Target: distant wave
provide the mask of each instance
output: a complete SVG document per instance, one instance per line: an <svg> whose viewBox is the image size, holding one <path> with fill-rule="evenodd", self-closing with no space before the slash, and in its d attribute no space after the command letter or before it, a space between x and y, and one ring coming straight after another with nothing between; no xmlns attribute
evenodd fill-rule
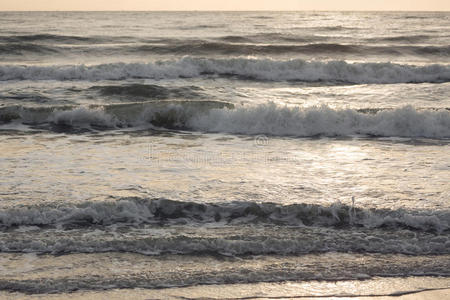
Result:
<svg viewBox="0 0 450 300"><path fill-rule="evenodd" d="M0 54L16 55L20 55L33 53L38 54L53 54L58 52L58 50L53 47L45 45L41 45L29 43L10 43L6 44L0 44Z"/></svg>
<svg viewBox="0 0 450 300"><path fill-rule="evenodd" d="M264 32L264 33L244 35L229 35L216 38L214 39L222 42L239 43L256 43L254 44L262 43L266 43L275 44L275 42L302 43L324 42L329 41L329 37L325 36L320 36L309 33L303 34L291 34L283 32Z"/></svg>
<svg viewBox="0 0 450 300"><path fill-rule="evenodd" d="M273 56L286 54L293 55L311 55L316 54L331 55L335 54L362 57L369 55L374 56L394 56L405 55L446 58L450 57L450 47L446 45L435 46L427 45L414 45L414 40L424 37L419 36L407 37L377 38L367 40L368 44L330 43L328 39L311 36L303 36L269 33L265 35L235 36L228 36L212 39L179 39L161 38L147 39L143 38L127 39L123 37L67 37L63 36L44 38L35 37L23 38L15 37L2 38L11 41L0 43L0 53L6 55L18 54L11 50L22 50L28 53L45 54L52 52L60 55L69 54L86 54L109 55L153 54L168 55L267 55ZM394 42L409 43L406 45L374 45L373 42L390 43ZM49 52L43 52L41 47L46 47Z"/></svg>
<svg viewBox="0 0 450 300"><path fill-rule="evenodd" d="M225 24L197 24L199 25L183 26L170 27L170 29L177 30L187 31L194 30L201 30L218 28L222 28L227 25Z"/></svg>
<svg viewBox="0 0 450 300"><path fill-rule="evenodd" d="M183 44L198 44L211 42L213 40L234 43L268 43L276 45L276 42L289 42L304 43L306 47L307 43L325 42L331 39L325 36L316 35L309 31L302 33L290 33L273 31L269 32L250 34L234 35L215 37L210 39L170 38L164 37L144 38L108 35L94 36L64 35L44 33L42 34L18 35L0 35L0 43L41 43L50 44L54 43L77 44L90 44L107 43L130 42L142 42L166 44L170 45ZM431 40L436 38L436 36L424 34L413 34L409 35L398 35L373 37L362 39L367 42L396 42L417 43ZM343 30L340 25L335 27L319 27L316 29L335 30ZM193 28L203 29L208 27L205 25ZM315 29L313 28L301 28L304 29Z"/></svg>
<svg viewBox="0 0 450 300"><path fill-rule="evenodd" d="M57 42L66 42L71 41L75 42L86 41L92 41L92 39L88 37L74 36L65 35L45 34L34 34L30 35L16 35L4 36L0 36L0 42L42 42L46 41Z"/></svg>
<svg viewBox="0 0 450 300"><path fill-rule="evenodd" d="M338 203L326 207L318 205L302 204L283 205L272 203L238 202L222 203L202 203L155 199L130 198L112 202L87 202L73 206L62 207L40 206L21 208L16 208L0 211L0 226L8 228L14 226L74 226L109 225L118 223L141 224L183 224L188 221L194 223L219 223L226 225L268 223L277 225L298 226L329 227L344 228L349 226L362 227L370 229L385 228L390 230L403 229L438 232L439 233L449 230L449 212L442 212L431 215L416 214L401 210L394 211L388 210L369 210L358 208L354 208Z"/></svg>
<svg viewBox="0 0 450 300"><path fill-rule="evenodd" d="M6 35L0 36L0 43L41 43L50 44L54 43L77 44L85 44L113 42L124 41L129 41L132 39L130 37L116 36L88 36L66 35L51 34L47 33L41 34L19 35Z"/></svg>
<svg viewBox="0 0 450 300"><path fill-rule="evenodd" d="M416 43L421 42L428 41L434 38L436 38L436 36L431 35L427 35L421 34L423 35L416 34L418 35L399 35L380 37L369 38L365 40L367 41L374 42L391 42Z"/></svg>
<svg viewBox="0 0 450 300"><path fill-rule="evenodd" d="M176 44L157 45L151 44L138 46L124 47L129 51L148 53L165 54L192 55L220 54L223 55L229 54L238 55L257 55L268 54L272 55L287 54L351 54L359 56L372 55L430 55L446 57L450 56L450 46L419 46L407 45L409 46L397 45L379 46L331 43L293 44L265 44L241 43L228 43L201 41L196 43L189 42L187 43L180 42Z"/></svg>
<svg viewBox="0 0 450 300"><path fill-rule="evenodd" d="M359 111L350 109L342 110L336 110L325 106L304 109L296 107L291 108L278 106L273 103L247 107L235 107L231 104L218 101L159 101L157 102L131 103L127 104L84 107L57 107L29 108L18 106L5 107L0 109L0 122L6 123L18 120L26 124L40 124L54 126L59 130L66 130L74 128L82 128L113 129L136 126L149 125L173 129L177 129L238 134L263 134L277 136L307 137L316 136L347 136L351 135L441 138L450 138L450 110L417 110L410 106L389 110L367 111Z"/></svg>
<svg viewBox="0 0 450 300"><path fill-rule="evenodd" d="M279 32L273 31L275 32L268 32L253 34L227 35L215 38L215 40L233 43L255 43L253 44L268 43L274 45L278 42L296 43L297 46L312 47L316 44L331 45L340 45L336 43L342 40L352 41L353 37L332 37L324 35L315 35L310 32L295 33ZM449 37L447 36L426 34L412 34L408 35L374 36L360 39L360 43L352 45L354 46L360 46L365 50L364 46L374 46L373 43L393 43L389 45L376 46L372 49L388 49L391 47L395 49L398 45L401 49L403 43L410 44L428 42L437 38ZM170 43L175 42L172 40L165 40L166 43ZM417 45L417 49L428 46ZM335 43L329 43L331 39L336 42ZM191 42L200 42L200 40L194 40ZM179 44L183 42L183 40L178 40ZM447 50L447 47L442 48Z"/></svg>
<svg viewBox="0 0 450 300"><path fill-rule="evenodd" d="M437 83L450 81L450 65L436 65L418 66L387 63L348 63L344 61L335 61L323 62L319 61L291 60L254 59L246 58L213 59L185 57L177 60L160 61L153 63L117 63L88 66L80 65L54 66L26 66L6 65L0 66L0 80L89 80L93 81L104 80L122 80L132 78L147 78L156 79L179 78L189 78L212 75L238 77L256 80L275 81L296 81L315 82L320 81L362 84L369 83L387 84L392 83L421 83L426 82Z"/></svg>
<svg viewBox="0 0 450 300"><path fill-rule="evenodd" d="M227 55L225 54L242 55L269 54L275 55L278 54L300 54L323 53L355 53L362 54L370 50L368 47L363 47L355 45L329 44L309 44L305 45L285 44L262 44L240 43L231 43L213 42L201 41L197 43L181 43L170 45L153 45L151 44L139 46L132 46L129 50L140 52L144 52L162 54L176 54L183 55L195 54L199 55L210 54L218 54Z"/></svg>
<svg viewBox="0 0 450 300"><path fill-rule="evenodd" d="M314 31L327 31L325 32L332 31L347 31L356 30L359 28L355 27L350 27L338 25L334 26L319 26L309 27L299 26L292 28L297 30Z"/></svg>

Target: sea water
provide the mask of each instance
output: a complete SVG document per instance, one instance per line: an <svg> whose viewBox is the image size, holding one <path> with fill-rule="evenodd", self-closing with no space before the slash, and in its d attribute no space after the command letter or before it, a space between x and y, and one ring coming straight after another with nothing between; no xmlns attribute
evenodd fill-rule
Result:
<svg viewBox="0 0 450 300"><path fill-rule="evenodd" d="M408 278L412 276L442 277L436 287L449 287L450 271L450 13L254 12L1 12L0 23L0 290L11 292L42 294L121 289L183 287L216 284L247 284L267 282L367 280L378 276Z"/></svg>

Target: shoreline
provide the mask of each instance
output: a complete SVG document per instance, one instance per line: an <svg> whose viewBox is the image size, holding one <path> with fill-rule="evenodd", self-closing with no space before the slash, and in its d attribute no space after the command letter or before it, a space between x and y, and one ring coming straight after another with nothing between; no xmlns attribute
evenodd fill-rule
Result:
<svg viewBox="0 0 450 300"><path fill-rule="evenodd" d="M203 285L184 287L171 287L159 289L143 289L139 288L84 291L77 291L69 293L49 294L29 294L0 291L0 299L16 300L21 299L70 299L74 300L83 299L103 299L111 300L127 298L139 300L158 299L274 299L398 299L406 300L415 299L442 299L450 293L450 277L407 277L403 278L391 277L377 277L367 280L355 280L331 282L327 281L303 281L299 282L291 281L275 283L270 283Z"/></svg>

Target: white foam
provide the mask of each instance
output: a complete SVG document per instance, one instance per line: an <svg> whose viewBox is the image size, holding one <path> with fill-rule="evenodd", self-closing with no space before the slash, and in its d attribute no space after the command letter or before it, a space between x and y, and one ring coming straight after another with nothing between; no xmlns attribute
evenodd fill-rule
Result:
<svg viewBox="0 0 450 300"><path fill-rule="evenodd" d="M109 128L117 126L120 122L114 116L107 114L101 109L89 109L84 107L80 107L75 109L66 111L56 111L52 113L48 119L48 121L56 124L82 127L87 126L94 126L107 127Z"/></svg>
<svg viewBox="0 0 450 300"><path fill-rule="evenodd" d="M411 137L450 138L450 112L446 110L427 110L419 111L410 106L391 110L380 111L374 114L367 114L350 109L342 110L335 110L325 106L304 109L296 107L292 108L278 106L272 103L257 106L232 109L211 110L208 114L198 115L189 120L188 128L210 132L221 132L245 134L265 134L279 136L295 136L304 137L320 135L329 136L344 136L361 134L365 135Z"/></svg>
<svg viewBox="0 0 450 300"><path fill-rule="evenodd" d="M121 80L129 78L145 78L158 79L202 76L204 74L242 76L258 80L281 81L289 80L308 81L337 81L353 83L393 83L448 82L450 78L450 65L436 65L418 66L387 63L348 63L344 61L333 61L325 62L300 60L302 59L288 60L256 59L248 58L212 59L185 57L177 60L162 61L151 63L115 63L90 66L80 65L54 66L23 66L5 65L0 67L0 80Z"/></svg>

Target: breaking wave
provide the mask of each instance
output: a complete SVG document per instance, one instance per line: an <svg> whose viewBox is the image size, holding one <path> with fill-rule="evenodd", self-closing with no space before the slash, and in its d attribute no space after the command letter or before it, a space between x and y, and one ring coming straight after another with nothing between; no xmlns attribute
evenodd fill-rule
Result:
<svg viewBox="0 0 450 300"><path fill-rule="evenodd" d="M449 230L450 212L433 212L433 214L423 214L399 210L368 210L344 205L338 202L328 207L324 206L308 204L298 204L284 205L272 203L239 202L219 203L206 203L188 202L160 199L125 198L121 200L106 202L86 202L71 206L56 206L48 205L13 208L0 211L0 226L6 228L17 226L73 226L110 225L120 223L125 223L133 225L144 224L168 224L173 225L191 223L203 224L208 223L220 223L224 225L255 224L272 224L281 226L320 227L326 227L345 228L351 226L371 229L378 228L385 228L390 230L401 229L436 232L441 233Z"/></svg>
<svg viewBox="0 0 450 300"><path fill-rule="evenodd" d="M115 104L102 106L98 105L92 105L88 107L67 106L43 107L34 107L12 106L0 108L0 123L7 123L18 120L23 123L33 125L49 123L55 125L60 125L74 127L94 127L108 129L137 126L147 124L151 124L155 126L171 128L180 128L185 127L189 119L199 114L206 114L213 109L233 108L234 106L230 103L218 101L179 101L175 100L171 101L156 101L138 102L122 104ZM115 92L115 87L111 92L110 87L106 86L106 93Z"/></svg>
<svg viewBox="0 0 450 300"><path fill-rule="evenodd" d="M450 138L450 112L446 110L433 111L429 110L419 111L410 106L391 110L382 110L372 114L350 109L344 110L335 110L325 106L304 109L298 108L280 107L272 103L254 107L231 110L213 110L208 114L190 120L189 127L210 132L221 132L247 134L265 134L279 136L316 136L320 135L329 136L345 136L359 134L377 136L425 137L434 138Z"/></svg>
<svg viewBox="0 0 450 300"><path fill-rule="evenodd" d="M114 63L89 66L81 65L53 66L26 66L6 65L0 66L0 80L86 80L90 81L107 80L121 80L135 78L162 79L177 78L191 78L211 75L231 77L241 77L254 80L273 81L293 81L316 82L320 81L361 84L370 83L380 84L401 83L421 83L425 82L438 83L450 81L450 66L437 64L424 66L418 66L387 63L348 63L344 61L333 61L325 62L300 60L302 59L288 60L254 59L248 58L215 59L185 57L177 60L160 61L152 63Z"/></svg>
<svg viewBox="0 0 450 300"><path fill-rule="evenodd" d="M271 103L248 107L242 106L236 107L232 104L218 101L202 101L157 101L100 106L80 107L67 106L63 107L27 108L20 106L5 107L0 109L0 122L5 123L16 121L32 125L42 124L59 125L74 127L113 129L146 125L175 129L250 135L263 134L275 136L309 137L314 136L345 136L356 135L394 137L450 138L450 111L445 109L437 110L418 110L410 106L389 110L378 110L370 111L349 109L341 110L332 109L326 106L307 108L281 106Z"/></svg>

